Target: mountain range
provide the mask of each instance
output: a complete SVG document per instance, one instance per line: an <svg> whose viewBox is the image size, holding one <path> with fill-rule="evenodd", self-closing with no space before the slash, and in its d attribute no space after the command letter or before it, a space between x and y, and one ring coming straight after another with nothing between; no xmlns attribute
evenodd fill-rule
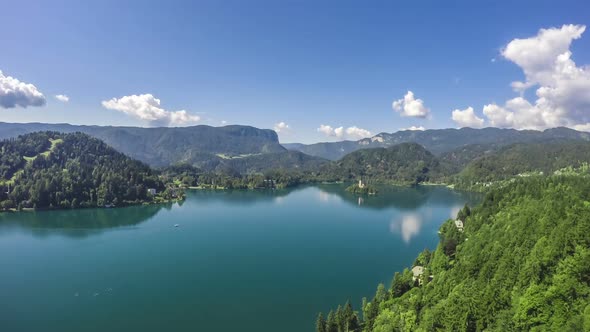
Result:
<svg viewBox="0 0 590 332"><path fill-rule="evenodd" d="M509 154L516 149L522 158L533 161L535 153L524 153L526 146L511 148L515 144L537 144L536 150L542 149L543 145L564 142L590 142L590 134L566 128L555 128L542 131L489 128L436 129L421 131L401 131L394 133L382 133L370 138L360 140L310 144L280 144L277 134L272 130L236 125L220 127L200 126L170 128L166 127L153 128L31 123L21 124L0 122L0 139L12 138L32 132L51 131L66 133L81 132L101 140L118 151L154 167L163 167L179 164L186 164L195 166L206 172L220 172L230 174L243 174L260 173L272 169L303 170L319 171L339 179L354 179L358 176L413 182L419 182L459 173L475 160L491 155L482 161L489 165L494 160L494 154L500 151L504 162L509 162L515 158ZM568 162L576 156L573 152L566 158ZM556 144L552 149L561 149ZM520 167L517 172L527 169ZM402 143L414 143L409 146Z"/></svg>
<svg viewBox="0 0 590 332"><path fill-rule="evenodd" d="M160 167L178 163L186 163L204 167L214 167L226 160L237 158L242 158L259 154L288 152L279 143L277 135L274 131L245 126L234 125L221 127L214 127L202 125L197 126L172 128L164 127L151 128L104 126L92 126L60 124L28 123L24 124L10 123L0 123L0 139L10 138L33 132L44 131L53 131L65 133L81 132L99 139L126 155L155 167Z"/></svg>
<svg viewBox="0 0 590 332"><path fill-rule="evenodd" d="M401 143L410 142L418 143L437 156L454 150L467 145L478 144L493 144L497 147L518 143L544 142L565 139L590 141L590 133L582 132L563 127L548 129L543 131L527 130L503 129L490 127L481 129L466 128L456 129L435 129L420 131L405 130L392 133L381 133L370 138L366 138L356 141L325 142L305 145L300 143L282 144L285 148L302 152L310 155L332 160L337 160L349 153L361 149L393 146Z"/></svg>

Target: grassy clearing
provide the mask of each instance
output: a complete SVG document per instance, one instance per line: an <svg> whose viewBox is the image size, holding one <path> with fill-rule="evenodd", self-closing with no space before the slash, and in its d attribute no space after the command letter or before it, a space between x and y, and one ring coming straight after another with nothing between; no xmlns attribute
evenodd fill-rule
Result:
<svg viewBox="0 0 590 332"><path fill-rule="evenodd" d="M49 149L34 156L28 157L30 156L23 156L23 159L25 159L28 165L34 161L39 155L41 155L45 157L49 156L55 149L57 145L63 142L63 139L50 139L48 140L52 143ZM24 169L19 169L21 170L16 171L11 178L11 179L3 181L0 181L0 184L5 185L14 185L15 181L21 176L24 171Z"/></svg>

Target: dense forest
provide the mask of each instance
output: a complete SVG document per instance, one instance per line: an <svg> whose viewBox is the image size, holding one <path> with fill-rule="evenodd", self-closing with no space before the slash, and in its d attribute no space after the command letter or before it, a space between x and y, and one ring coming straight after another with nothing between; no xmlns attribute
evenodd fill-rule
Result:
<svg viewBox="0 0 590 332"><path fill-rule="evenodd" d="M292 151L230 159L224 164L216 167L214 172L208 167L203 169L184 164L164 168L162 173L186 186L230 189L235 188L245 189L273 187L272 183L276 183L278 187L286 187L304 183L335 182L354 182L361 180L371 185L388 184L417 185L425 182L452 185L458 188L481 191L492 185L515 177L541 173L549 175L567 166L577 167L585 163L590 163L590 143L576 140L555 140L542 144L535 143L504 146L494 144L475 144L464 146L437 157L417 143L403 143L387 148L362 149L351 153L337 161L327 161ZM179 167L185 169L179 172Z"/></svg>
<svg viewBox="0 0 590 332"><path fill-rule="evenodd" d="M387 148L379 148L358 150L347 155L341 159L323 168L321 172L326 179L330 179L344 181L354 181L361 178L371 182L413 184L428 181L432 175L440 171L440 167L439 162L435 156L420 145L416 143L403 143Z"/></svg>
<svg viewBox="0 0 590 332"><path fill-rule="evenodd" d="M31 208L65 208L115 206L165 200L180 197L182 193L166 186L148 166L138 161L131 159L96 139L81 133L64 134L53 132L40 132L20 136L15 139L0 141L0 210ZM156 195L150 194L147 189L156 189Z"/></svg>
<svg viewBox="0 0 590 332"><path fill-rule="evenodd" d="M281 189L315 181L315 176L313 173L303 172L281 169L268 170L263 173L245 174L243 175L233 169L229 169L219 172L206 172L196 167L186 164L179 164L161 169L162 179L166 181L171 182L180 187L202 189Z"/></svg>
<svg viewBox="0 0 590 332"><path fill-rule="evenodd" d="M452 219L441 225L439 246L432 252L426 250L417 257L412 267L394 275L389 288L381 283L372 299L363 299L359 312L353 311L350 302L325 315L319 314L316 326L317 331L337 332L342 331L482 331L590 331L590 179L586 166L582 175L535 176L520 178L490 191L480 205L472 209L465 207L456 217L464 223L459 228Z"/></svg>
<svg viewBox="0 0 590 332"><path fill-rule="evenodd" d="M256 164L262 165L253 172L239 172L245 167L254 167L245 160L254 157L236 159L233 165L229 163L215 172L206 171L186 164L180 164L162 169L162 173L166 178L188 187L232 189L283 188L305 183L334 182L354 182L361 179L371 184L383 184L381 183L412 185L431 180L433 176L440 178L442 170L436 157L420 145L413 143L404 143L388 148L367 149L356 151L335 162L326 162L294 151L259 156L259 160ZM356 193L368 193L368 190L352 190ZM268 160L269 156L277 157L277 160ZM286 163L290 163L291 167L281 167Z"/></svg>
<svg viewBox="0 0 590 332"><path fill-rule="evenodd" d="M590 143L574 141L562 141L543 144L536 143L532 144L516 144L504 147L492 153L485 153L468 163L452 181L460 186L468 188L487 183L509 179L518 176L525 176L534 173L550 174L565 167L578 167L585 163L590 162Z"/></svg>

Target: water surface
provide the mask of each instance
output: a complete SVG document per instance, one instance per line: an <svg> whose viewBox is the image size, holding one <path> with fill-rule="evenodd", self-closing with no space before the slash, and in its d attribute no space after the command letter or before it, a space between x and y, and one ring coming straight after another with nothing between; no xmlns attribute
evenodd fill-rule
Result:
<svg viewBox="0 0 590 332"><path fill-rule="evenodd" d="M281 191L190 191L182 204L105 209L8 213L0 214L0 325L3 331L282 331L288 332L313 331L316 314L351 299L357 309L362 297L372 295L378 282L389 283L394 272L411 265L417 254L425 247L434 248L438 241L437 230L441 223L455 214L466 202L475 203L478 197L440 187L382 188L379 195L360 197L347 193L342 185L320 185Z"/></svg>

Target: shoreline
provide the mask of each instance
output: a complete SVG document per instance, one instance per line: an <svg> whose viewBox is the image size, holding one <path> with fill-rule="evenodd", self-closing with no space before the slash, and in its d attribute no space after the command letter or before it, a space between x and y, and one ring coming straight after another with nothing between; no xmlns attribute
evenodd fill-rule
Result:
<svg viewBox="0 0 590 332"><path fill-rule="evenodd" d="M166 204L180 202L185 201L185 196L179 199L167 199L158 201L144 202L132 203L115 206L91 206L71 208L52 207L44 208L23 208L19 210L15 208L12 208L8 210L0 210L0 214L5 213L33 212L50 211L59 211L74 210L97 209L116 209L135 206L146 206L162 204Z"/></svg>

